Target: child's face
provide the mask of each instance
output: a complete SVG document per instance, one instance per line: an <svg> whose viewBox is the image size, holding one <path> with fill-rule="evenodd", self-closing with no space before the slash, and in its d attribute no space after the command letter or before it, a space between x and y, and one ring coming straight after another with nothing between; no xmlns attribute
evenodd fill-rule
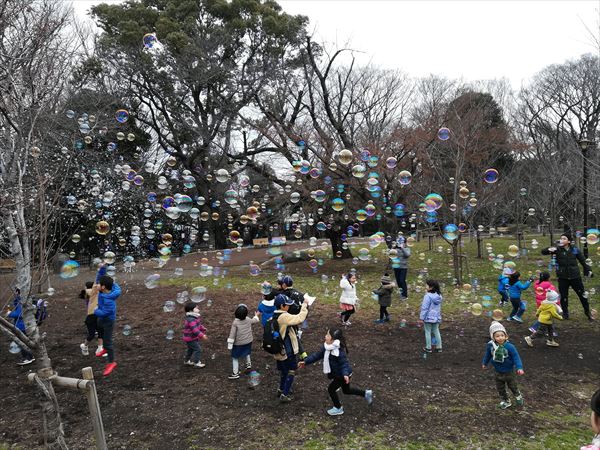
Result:
<svg viewBox="0 0 600 450"><path fill-rule="evenodd" d="M200 312L200 310L198 306L196 306L193 310L194 313L199 314Z"/></svg>
<svg viewBox="0 0 600 450"><path fill-rule="evenodd" d="M559 245L562 246L566 246L570 244L569 239L565 236L561 236L559 241Z"/></svg>
<svg viewBox="0 0 600 450"><path fill-rule="evenodd" d="M505 333L501 331L496 331L498 332L494 333L494 341L499 345L501 345L505 343L507 339L507 338Z"/></svg>
<svg viewBox="0 0 600 450"><path fill-rule="evenodd" d="M600 416L598 416L593 410L590 418L591 422L591 426L594 433L599 434L600 432Z"/></svg>
<svg viewBox="0 0 600 450"><path fill-rule="evenodd" d="M325 336L325 343L329 345L331 345L333 342L333 340L328 330Z"/></svg>

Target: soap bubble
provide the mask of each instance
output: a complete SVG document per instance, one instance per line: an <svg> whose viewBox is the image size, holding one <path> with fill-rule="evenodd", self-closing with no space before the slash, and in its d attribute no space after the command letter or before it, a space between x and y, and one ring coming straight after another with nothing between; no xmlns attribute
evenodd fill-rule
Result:
<svg viewBox="0 0 600 450"><path fill-rule="evenodd" d="M392 169L396 167L397 163L397 159L394 157L390 157L386 159L386 166L388 169Z"/></svg>
<svg viewBox="0 0 600 450"><path fill-rule="evenodd" d="M166 300L163 306L163 311L167 313L173 312L175 309L175 303L174 301Z"/></svg>
<svg viewBox="0 0 600 450"><path fill-rule="evenodd" d="M261 267L256 264L254 264L251 260L249 267L249 274L252 276L258 276L261 272Z"/></svg>
<svg viewBox="0 0 600 450"><path fill-rule="evenodd" d="M101 235L105 235L109 233L110 229L110 225L105 221L98 221L95 226L95 230L97 234Z"/></svg>
<svg viewBox="0 0 600 450"><path fill-rule="evenodd" d="M147 276L144 282L146 288L151 289L158 287L160 278L160 274L152 274L148 276Z"/></svg>
<svg viewBox="0 0 600 450"><path fill-rule="evenodd" d="M484 176L484 181L489 184L492 184L497 182L499 177L499 173L496 169L490 168L485 171Z"/></svg>
<svg viewBox="0 0 600 450"><path fill-rule="evenodd" d="M116 256L114 252L110 251L106 251L103 256L103 260L105 264L113 264L115 261Z"/></svg>
<svg viewBox="0 0 600 450"><path fill-rule="evenodd" d="M483 310L483 308L481 304L479 303L473 303L470 307L470 312L475 316L479 316L482 314Z"/></svg>
<svg viewBox="0 0 600 450"><path fill-rule="evenodd" d="M77 243L80 242L81 238L80 235L76 234L73 234L71 238L71 240L73 243Z"/></svg>
<svg viewBox="0 0 600 450"><path fill-rule="evenodd" d="M356 165L352 167L352 175L357 178L363 178L366 174L366 167L362 165Z"/></svg>
<svg viewBox="0 0 600 450"><path fill-rule="evenodd" d="M463 187L459 189L459 194L460 198L465 199L469 197L470 193L469 189L465 187Z"/></svg>
<svg viewBox="0 0 600 450"><path fill-rule="evenodd" d="M338 158L339 162L344 165L347 165L351 163L353 159L353 155L351 151L346 149L344 149L339 153Z"/></svg>
<svg viewBox="0 0 600 450"><path fill-rule="evenodd" d="M450 131L448 128L444 127L443 127L439 129L437 135L438 139L445 141L449 139L450 137Z"/></svg>
<svg viewBox="0 0 600 450"><path fill-rule="evenodd" d="M229 172L225 169L218 169L215 174L215 177L218 182L223 183L227 182L230 178L230 176Z"/></svg>
<svg viewBox="0 0 600 450"><path fill-rule="evenodd" d="M339 198L334 198L332 201L332 208L334 211L338 211L338 212L343 210L345 206L345 201L341 198L337 197Z"/></svg>
<svg viewBox="0 0 600 450"><path fill-rule="evenodd" d="M182 213L185 213L190 211L194 205L193 201L191 197L187 195L180 195L175 199L175 203L177 207L177 210Z"/></svg>
<svg viewBox="0 0 600 450"><path fill-rule="evenodd" d="M367 211L363 210L364 209L360 209L356 211L356 220L358 220L360 222L364 222L367 218L368 216Z"/></svg>
<svg viewBox="0 0 600 450"><path fill-rule="evenodd" d="M405 170L403 170L398 174L398 179L401 185L407 185L411 183L412 179L412 175L409 171Z"/></svg>
<svg viewBox="0 0 600 450"><path fill-rule="evenodd" d="M116 120L120 123L124 123L128 121L129 119L129 113L127 110L123 109L120 109L116 111L115 116Z"/></svg>
<svg viewBox="0 0 600 450"><path fill-rule="evenodd" d="M253 370L249 373L248 378L249 376L248 380L249 388L252 389L256 388L260 383L261 379L261 376L259 372L255 370Z"/></svg>
<svg viewBox="0 0 600 450"><path fill-rule="evenodd" d="M174 337L175 333L172 329L168 329L170 330L167 330L165 338L168 340L172 340Z"/></svg>
<svg viewBox="0 0 600 450"><path fill-rule="evenodd" d="M361 248L358 252L358 259L361 261L368 261L370 258L370 254L369 249L365 248Z"/></svg>
<svg viewBox="0 0 600 450"><path fill-rule="evenodd" d="M143 37L143 44L145 48L150 49L154 47L157 43L157 38L155 33L146 33Z"/></svg>
<svg viewBox="0 0 600 450"><path fill-rule="evenodd" d="M516 245L510 245L507 252L509 256L514 257L518 256L519 254L519 247Z"/></svg>
<svg viewBox="0 0 600 450"><path fill-rule="evenodd" d="M11 342L9 345L9 353L14 354L19 354L21 351L21 349L17 343L13 341L11 341Z"/></svg>
<svg viewBox="0 0 600 450"><path fill-rule="evenodd" d="M207 288L203 286L198 286L191 289L190 300L195 303L199 303L205 300L206 296Z"/></svg>
<svg viewBox="0 0 600 450"><path fill-rule="evenodd" d="M68 279L76 277L79 273L79 268L80 266L78 262L73 260L67 260L62 266L60 270L60 277L63 279Z"/></svg>
<svg viewBox="0 0 600 450"><path fill-rule="evenodd" d="M67 110L65 113L67 118L72 119L76 116L76 113L72 110Z"/></svg>
<svg viewBox="0 0 600 450"><path fill-rule="evenodd" d="M443 232L443 237L449 241L453 241L457 239L459 235L458 227L454 224L449 224L444 227Z"/></svg>
<svg viewBox="0 0 600 450"><path fill-rule="evenodd" d="M128 336L131 335L132 331L132 327L129 325L124 325L122 332L122 333L124 336Z"/></svg>

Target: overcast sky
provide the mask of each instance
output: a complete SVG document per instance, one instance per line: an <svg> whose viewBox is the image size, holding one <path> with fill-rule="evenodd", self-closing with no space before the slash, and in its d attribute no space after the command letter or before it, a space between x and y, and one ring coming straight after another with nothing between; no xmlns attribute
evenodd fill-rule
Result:
<svg viewBox="0 0 600 450"><path fill-rule="evenodd" d="M578 57L584 53L599 53L583 23L599 35L598 23L600 0L578 1L484 1L373 1L278 0L284 10L291 14L303 14L310 18L310 28L318 39L341 46L348 46L361 52L359 62L370 62L382 67L400 69L413 76L426 76L430 73L468 80L489 79L507 77L515 89L545 66ZM91 5L103 2L92 0L74 0L73 5L82 18ZM140 39L147 30L140 30Z"/></svg>

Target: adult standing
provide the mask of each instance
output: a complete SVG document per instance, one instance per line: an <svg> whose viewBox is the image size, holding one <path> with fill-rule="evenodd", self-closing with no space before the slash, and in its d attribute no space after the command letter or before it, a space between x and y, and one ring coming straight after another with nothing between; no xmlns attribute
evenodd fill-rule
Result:
<svg viewBox="0 0 600 450"><path fill-rule="evenodd" d="M340 283L340 287L342 291L340 298L340 306L342 310L341 316L343 325L347 326L351 325L349 318L355 311L355 307L358 301L356 293L356 283L357 279L356 274L352 273L352 272L342 276Z"/></svg>
<svg viewBox="0 0 600 450"><path fill-rule="evenodd" d="M584 276L592 277L593 275L590 267L588 266L582 253L577 247L572 245L570 234L562 234L557 247L550 247L542 250L542 255L553 255L556 259L556 272L558 280L561 306L563 310L563 319L569 319L568 301L569 287L573 288L579 298L588 320L592 321L589 304L584 292L585 291L578 262L583 266Z"/></svg>
<svg viewBox="0 0 600 450"><path fill-rule="evenodd" d="M411 256L411 252L410 248L406 246L406 241L403 236L399 236L396 242L396 256L392 260L392 265L397 285L400 290L400 298L402 301L406 301L408 297L408 289L406 280L408 271L408 260Z"/></svg>

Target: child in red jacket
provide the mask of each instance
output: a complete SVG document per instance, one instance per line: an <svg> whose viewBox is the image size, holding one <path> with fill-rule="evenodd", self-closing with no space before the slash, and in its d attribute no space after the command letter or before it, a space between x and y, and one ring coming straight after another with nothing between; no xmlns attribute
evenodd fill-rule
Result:
<svg viewBox="0 0 600 450"><path fill-rule="evenodd" d="M187 349L184 359L184 364L199 368L205 367L205 365L200 361L201 349L199 341L207 339L205 327L200 323L200 312L198 306L192 302L187 302L184 307L186 314L184 321L183 336L183 341L186 343Z"/></svg>
<svg viewBox="0 0 600 450"><path fill-rule="evenodd" d="M552 291L557 292L556 287L551 283L550 278L550 274L544 271L539 273L539 278L534 284L535 292L536 306L538 309L543 301L546 300L547 292ZM532 326L529 329L530 332L534 333L538 331L540 324L540 322L536 320ZM559 313L563 313L559 306Z"/></svg>

